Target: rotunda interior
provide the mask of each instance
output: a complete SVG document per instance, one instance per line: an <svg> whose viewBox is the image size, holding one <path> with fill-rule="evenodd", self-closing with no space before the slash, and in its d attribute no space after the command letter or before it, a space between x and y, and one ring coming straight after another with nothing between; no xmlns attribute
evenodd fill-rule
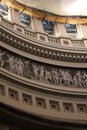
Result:
<svg viewBox="0 0 87 130"><path fill-rule="evenodd" d="M59 130L87 130L87 48L87 1L77 0L13 0L0 0L0 130L38 130L42 129Z"/></svg>

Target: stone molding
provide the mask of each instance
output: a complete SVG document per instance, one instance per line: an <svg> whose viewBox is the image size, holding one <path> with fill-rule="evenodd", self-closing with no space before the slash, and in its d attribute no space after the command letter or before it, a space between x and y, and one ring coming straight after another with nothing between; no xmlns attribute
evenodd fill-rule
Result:
<svg viewBox="0 0 87 130"><path fill-rule="evenodd" d="M79 50L74 50L74 49L72 50L68 48L64 49L66 48L54 48L56 49L48 47L46 48L45 44L42 48L42 45L41 47L39 43L37 46L37 42L35 45L35 43L31 43L33 42L28 40L27 42L24 38L23 41L20 36L20 39L17 35L16 33L16 35L12 33L7 31L7 28L5 31L5 29L1 27L0 32L0 37L1 41L2 41L8 45L12 47L27 53L37 56L51 60L64 62L75 63L87 63L87 53L86 49L82 50L83 49Z"/></svg>

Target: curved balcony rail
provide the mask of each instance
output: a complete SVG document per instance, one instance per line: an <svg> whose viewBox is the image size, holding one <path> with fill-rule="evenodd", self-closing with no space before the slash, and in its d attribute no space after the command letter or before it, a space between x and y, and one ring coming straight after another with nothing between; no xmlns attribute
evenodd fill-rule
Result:
<svg viewBox="0 0 87 130"><path fill-rule="evenodd" d="M75 39L60 37L54 37L47 35L43 33L35 32L28 30L25 28L16 24L17 23L12 23L4 19L2 18L4 17L0 17L0 25L6 27L10 29L12 29L18 32L19 33L24 35L26 40L26 38L30 38L34 40L35 41L37 40L40 44L41 42L45 45L52 47L55 47L53 48L58 47L56 48L63 47L67 48L69 47L75 49L81 49L79 48L83 49L86 48L86 41L87 43L86 39L77 40Z"/></svg>
<svg viewBox="0 0 87 130"><path fill-rule="evenodd" d="M51 47L53 46L43 45L46 44L50 44L44 42L39 45L39 43L41 43L40 39L36 40L38 37L36 32L35 35L30 38L26 37L25 39L25 34L19 33L19 31L15 30L13 25L10 28L10 25L4 26L4 24L1 25L0 34L0 40L4 42L0 42L1 47L0 50L0 84L0 102L2 102L10 106L14 107L23 111L27 111L28 113L32 113L36 115L40 115L45 118L53 120L61 120L69 122L74 122L78 121L80 123L85 124L87 121L87 87L87 65L86 67L87 59L87 50L86 48L82 48L72 49L73 47L62 47L56 49L56 47L52 48ZM52 65L52 63L50 63L50 65L45 63L45 61L41 62L24 55L25 51L27 55L29 53L36 55L50 59L66 61L65 60L74 63L80 62L79 63L85 64L85 65L84 69L83 66L76 67L76 63L73 69L73 67L68 67ZM13 50L9 49L10 48L9 46L6 50L6 44L11 46ZM61 43L56 39L59 45ZM18 54L17 50L21 50ZM77 117L81 116L81 118L80 119ZM14 49L14 48L16 48L16 53ZM34 40L35 37L36 43ZM7 26L9 26L9 30L8 28ZM82 41L80 41L81 43L82 45ZM23 53L22 55L22 51L24 51ZM56 55L58 56L56 59ZM60 41L62 41L61 38ZM68 117L67 115L68 112Z"/></svg>
<svg viewBox="0 0 87 130"><path fill-rule="evenodd" d="M74 39L60 37L58 38L53 37L37 32L30 31L14 23L11 23L0 17L0 73L0 102L6 104L19 110L25 111L32 114L41 116L42 118L46 118L51 120L62 121L86 124L87 122L87 45L86 47L87 40L85 39L78 40ZM35 55L41 57L43 61L34 58L27 54ZM46 60L62 61L60 65L56 63L52 63ZM71 63L71 65L63 64L67 62Z"/></svg>
<svg viewBox="0 0 87 130"><path fill-rule="evenodd" d="M71 62L71 64L70 66L72 66L76 67L76 65L72 64L73 63L82 63L82 66L86 67L87 59L87 49L85 48L81 49L83 48L76 48L76 49L69 47L58 47L54 46L54 47L46 45L45 41L43 44L41 41L37 40L34 41L34 38L30 39L32 38L26 37L25 39L25 37L22 33L18 34L20 33L16 31L10 27L9 28L6 26L1 24L0 27L1 25L0 33L0 37L1 41L5 41L3 42L11 46L20 50L31 54L36 56L43 57L49 59L51 59L57 61ZM3 46L2 42L1 44L0 42L1 46ZM58 63L55 63L55 65L57 64L58 66ZM79 64L77 65L79 68ZM63 64L61 63L60 63L61 65ZM51 61L50 63L52 63ZM67 64L66 66L68 66ZM65 67L65 64L64 65Z"/></svg>

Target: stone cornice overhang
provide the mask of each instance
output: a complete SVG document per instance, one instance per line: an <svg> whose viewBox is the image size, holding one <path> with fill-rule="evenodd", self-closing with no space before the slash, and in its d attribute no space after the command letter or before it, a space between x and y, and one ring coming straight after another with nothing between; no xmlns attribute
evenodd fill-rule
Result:
<svg viewBox="0 0 87 130"><path fill-rule="evenodd" d="M87 50L86 48L82 49L69 48L67 47L68 48L60 47L51 47L42 42L41 44L41 42L37 40L31 39L27 37L22 34L19 33L13 29L10 28L10 29L3 27L5 26L0 25L0 40L4 43L0 42L0 46L4 47L5 48L14 52L14 53L16 52L17 54L21 54L21 55L26 57L32 59L43 62L50 64L64 66L82 68L87 68Z"/></svg>
<svg viewBox="0 0 87 130"><path fill-rule="evenodd" d="M87 54L87 48L81 48L71 47L67 46L69 47L59 46L53 45L53 46L49 43L45 41L41 41L37 39L37 36L35 39L27 36L26 35L21 33L17 31L13 28L11 26L11 28L7 26L5 26L5 23L4 25L2 21L0 24L0 29L4 34L4 32L9 35L5 35L7 36L11 35L14 39L14 41L11 42L14 43L15 43L17 42L13 42L16 40L18 43L18 41L23 42L26 44L27 42L27 45L32 45L33 48L33 46L36 47L36 46L40 48L41 46L43 49L47 49L48 50L49 49L55 51L65 52L78 53L76 54L80 53L83 54ZM14 24L12 23L9 24L13 26L15 25L19 26L20 27L22 26L17 25L15 22ZM61 38L68 39L70 38L60 37L59 36L59 40ZM6 37L6 40L10 40L11 39L7 39L11 37ZM40 32L39 32L39 34L44 34ZM38 32L35 32L36 35ZM46 34L45 34L45 35L49 36ZM1 36L1 32L0 34ZM86 40L85 38L84 40ZM3 36L4 38L4 35Z"/></svg>
<svg viewBox="0 0 87 130"><path fill-rule="evenodd" d="M37 93L35 94L40 94L44 96L47 96L55 98L67 99L78 100L82 101L87 100L87 89L85 88L79 89L81 88L73 88L65 87L65 88L61 86L56 86L49 84L44 83L36 81L35 79L35 81L30 79L27 80L27 79L23 77L23 78L14 74L8 73L9 72L5 70L5 71L2 69L0 69L0 82L2 82L7 84L11 86L15 86L15 88L16 88L30 92Z"/></svg>
<svg viewBox="0 0 87 130"><path fill-rule="evenodd" d="M30 114L32 113L27 113L18 109L16 109L12 107L2 103L1 101L0 104L0 123L2 123L9 126L14 126L26 129L26 130L30 128L34 129L34 128L38 130L45 129L49 130L47 129L54 130L52 129L59 130L57 129L64 130L82 130L82 129L86 130L87 126L87 124L85 123L81 123L75 122L75 123L64 121L53 121L49 119L46 119L42 117L36 115Z"/></svg>

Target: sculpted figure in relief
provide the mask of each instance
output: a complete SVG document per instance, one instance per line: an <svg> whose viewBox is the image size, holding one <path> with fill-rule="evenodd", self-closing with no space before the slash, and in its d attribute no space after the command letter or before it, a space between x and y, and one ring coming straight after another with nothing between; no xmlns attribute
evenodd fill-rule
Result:
<svg viewBox="0 0 87 130"><path fill-rule="evenodd" d="M51 75L52 75L53 83L58 84L60 83L60 75L58 73L56 68L52 68Z"/></svg>
<svg viewBox="0 0 87 130"><path fill-rule="evenodd" d="M37 64L33 63L32 65L35 78L36 79L40 78L39 77L39 68Z"/></svg>
<svg viewBox="0 0 87 130"><path fill-rule="evenodd" d="M69 86L76 87L87 87L87 69L86 71L82 70L84 71L77 70L75 69L74 73L71 72L73 71L71 68L70 72L66 67L65 69L61 67L62 68L52 67L50 64L50 68L46 66L44 65L46 64L40 64L31 60L22 59L22 57L19 58L19 56L14 56L14 54L10 53L6 51L7 52L3 52L1 49L0 51L0 67L4 67L2 68L6 69L11 72L27 78L32 78L33 80L33 78L37 80L45 81L45 82L54 84L59 85L66 86L71 87Z"/></svg>
<svg viewBox="0 0 87 130"><path fill-rule="evenodd" d="M3 57L5 53L4 51L3 53L1 49L0 52L0 67L3 67L4 61Z"/></svg>
<svg viewBox="0 0 87 130"><path fill-rule="evenodd" d="M83 83L83 87L87 87L87 75L84 71L83 73L82 78L84 85Z"/></svg>
<svg viewBox="0 0 87 130"><path fill-rule="evenodd" d="M19 59L17 63L18 69L17 67L18 72L18 75L23 76L24 66L24 65L21 59Z"/></svg>
<svg viewBox="0 0 87 130"><path fill-rule="evenodd" d="M52 82L52 76L50 71L49 73L49 71L45 69L45 81L49 82L47 83Z"/></svg>
<svg viewBox="0 0 87 130"><path fill-rule="evenodd" d="M78 87L82 87L83 83L82 79L82 75L80 71L78 71L76 72L76 76L78 83Z"/></svg>
<svg viewBox="0 0 87 130"><path fill-rule="evenodd" d="M39 66L39 74L40 72L39 78L40 80L44 80L44 75L45 73L44 68L41 64L41 66Z"/></svg>
<svg viewBox="0 0 87 130"><path fill-rule="evenodd" d="M10 72L14 72L14 56L12 54L12 56L8 54L7 57L8 57L8 61Z"/></svg>

